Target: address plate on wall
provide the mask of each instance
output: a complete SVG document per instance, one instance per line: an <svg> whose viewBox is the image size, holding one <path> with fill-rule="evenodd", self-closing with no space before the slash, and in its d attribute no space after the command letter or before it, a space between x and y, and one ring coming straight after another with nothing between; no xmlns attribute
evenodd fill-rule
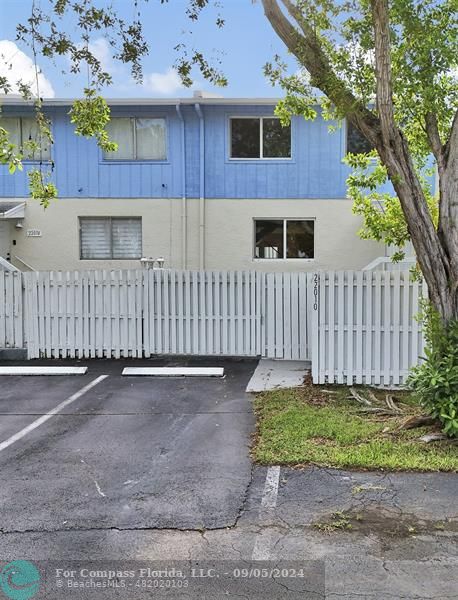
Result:
<svg viewBox="0 0 458 600"><path fill-rule="evenodd" d="M27 229L26 233L27 237L41 237L42 235L42 234L41 230L37 229Z"/></svg>

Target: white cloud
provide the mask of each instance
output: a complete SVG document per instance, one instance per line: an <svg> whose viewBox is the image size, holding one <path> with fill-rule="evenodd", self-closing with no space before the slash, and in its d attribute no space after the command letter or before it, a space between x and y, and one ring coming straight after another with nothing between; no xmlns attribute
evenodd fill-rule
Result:
<svg viewBox="0 0 458 600"><path fill-rule="evenodd" d="M111 74L116 70L116 66L113 61L112 54L113 51L108 41L104 37L100 37L95 39L88 44L88 49L99 62L100 62L102 70ZM78 44L79 49L83 47L83 44Z"/></svg>
<svg viewBox="0 0 458 600"><path fill-rule="evenodd" d="M144 75L143 86L145 88L151 93L163 95L172 95L184 87L177 71L170 66L165 73L161 73L155 72Z"/></svg>
<svg viewBox="0 0 458 600"><path fill-rule="evenodd" d="M32 94L36 95L36 88L35 67L33 61L29 56L19 49L15 43L9 40L0 40L0 76L6 77L12 88L12 93L19 93L18 81L31 86ZM51 83L43 74L39 67L38 81L40 97L51 98L55 96L55 92Z"/></svg>

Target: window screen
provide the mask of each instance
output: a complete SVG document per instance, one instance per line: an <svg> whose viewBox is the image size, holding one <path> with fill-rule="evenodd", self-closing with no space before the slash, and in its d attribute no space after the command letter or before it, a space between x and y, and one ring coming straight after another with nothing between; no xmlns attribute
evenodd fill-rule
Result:
<svg viewBox="0 0 458 600"><path fill-rule="evenodd" d="M9 132L9 136L10 142L16 145L23 153L25 160L50 160L51 156L50 148L51 144L47 138L42 136L35 118L31 117L3 118L0 118L0 126ZM39 150L34 150L27 147L27 142L33 142L39 146Z"/></svg>
<svg viewBox="0 0 458 600"><path fill-rule="evenodd" d="M279 118L269 117L259 117L253 118L230 118L230 136L231 140L230 157L244 159L281 158L291 158L291 127L282 127Z"/></svg>
<svg viewBox="0 0 458 600"><path fill-rule="evenodd" d="M81 259L90 260L117 259L140 259L142 252L142 241L141 218L117 218L103 217L87 218L80 218L80 253Z"/></svg>
<svg viewBox="0 0 458 600"><path fill-rule="evenodd" d="M236 158L260 158L260 118L248 118L238 119L231 119L231 157Z"/></svg>
<svg viewBox="0 0 458 600"><path fill-rule="evenodd" d="M283 220L255 220L255 234L256 238L255 245L255 258L269 258L267 259L283 258L284 241Z"/></svg>
<svg viewBox="0 0 458 600"><path fill-rule="evenodd" d="M314 221L297 220L286 220L286 258L302 258L309 259L314 258Z"/></svg>
<svg viewBox="0 0 458 600"><path fill-rule="evenodd" d="M371 144L357 128L349 122L347 120L347 153L356 154L360 154L372 152L373 148Z"/></svg>
<svg viewBox="0 0 458 600"><path fill-rule="evenodd" d="M263 158L283 158L291 156L291 133L290 126L284 127L281 124L279 118L263 118Z"/></svg>
<svg viewBox="0 0 458 600"><path fill-rule="evenodd" d="M166 123L165 119L159 118L112 118L108 124L107 129L110 139L118 144L117 151L104 153L104 158L111 160L166 160Z"/></svg>
<svg viewBox="0 0 458 600"><path fill-rule="evenodd" d="M255 241L254 258L267 259L280 259L284 258L297 259L314 259L314 220L274 219L255 219Z"/></svg>

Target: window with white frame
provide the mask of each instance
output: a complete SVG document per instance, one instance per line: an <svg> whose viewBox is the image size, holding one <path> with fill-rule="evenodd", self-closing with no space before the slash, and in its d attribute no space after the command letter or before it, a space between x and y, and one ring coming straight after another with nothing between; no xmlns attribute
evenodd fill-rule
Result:
<svg viewBox="0 0 458 600"><path fill-rule="evenodd" d="M9 133L9 141L18 147L23 154L25 160L42 161L50 160L51 156L50 143L49 139L41 134L40 129L34 117L0 117L0 126Z"/></svg>
<svg viewBox="0 0 458 600"><path fill-rule="evenodd" d="M243 159L260 159L291 158L291 126L282 126L279 119L275 117L234 117L230 119L230 158Z"/></svg>
<svg viewBox="0 0 458 600"><path fill-rule="evenodd" d="M255 237L254 258L259 259L314 259L314 237L315 221L310 219L255 219Z"/></svg>
<svg viewBox="0 0 458 600"><path fill-rule="evenodd" d="M347 153L356 154L365 154L370 152L374 149L372 145L360 131L360 130L348 121L347 122Z"/></svg>
<svg viewBox="0 0 458 600"><path fill-rule="evenodd" d="M104 153L104 159L109 160L166 160L167 156L166 131L166 120L161 118L113 117L108 123L107 128L110 139L118 144L117 151Z"/></svg>
<svg viewBox="0 0 458 600"><path fill-rule="evenodd" d="M142 254L142 222L141 217L80 217L79 221L80 235L80 258L84 260L125 259L140 259Z"/></svg>

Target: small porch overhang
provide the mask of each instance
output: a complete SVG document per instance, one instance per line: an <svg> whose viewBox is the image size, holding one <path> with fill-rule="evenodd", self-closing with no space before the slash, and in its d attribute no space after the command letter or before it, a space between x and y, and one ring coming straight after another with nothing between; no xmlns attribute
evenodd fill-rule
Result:
<svg viewBox="0 0 458 600"><path fill-rule="evenodd" d="M23 200L19 200L10 199L6 200L0 200L0 220L17 219L23 219L25 216L25 210L26 202Z"/></svg>

